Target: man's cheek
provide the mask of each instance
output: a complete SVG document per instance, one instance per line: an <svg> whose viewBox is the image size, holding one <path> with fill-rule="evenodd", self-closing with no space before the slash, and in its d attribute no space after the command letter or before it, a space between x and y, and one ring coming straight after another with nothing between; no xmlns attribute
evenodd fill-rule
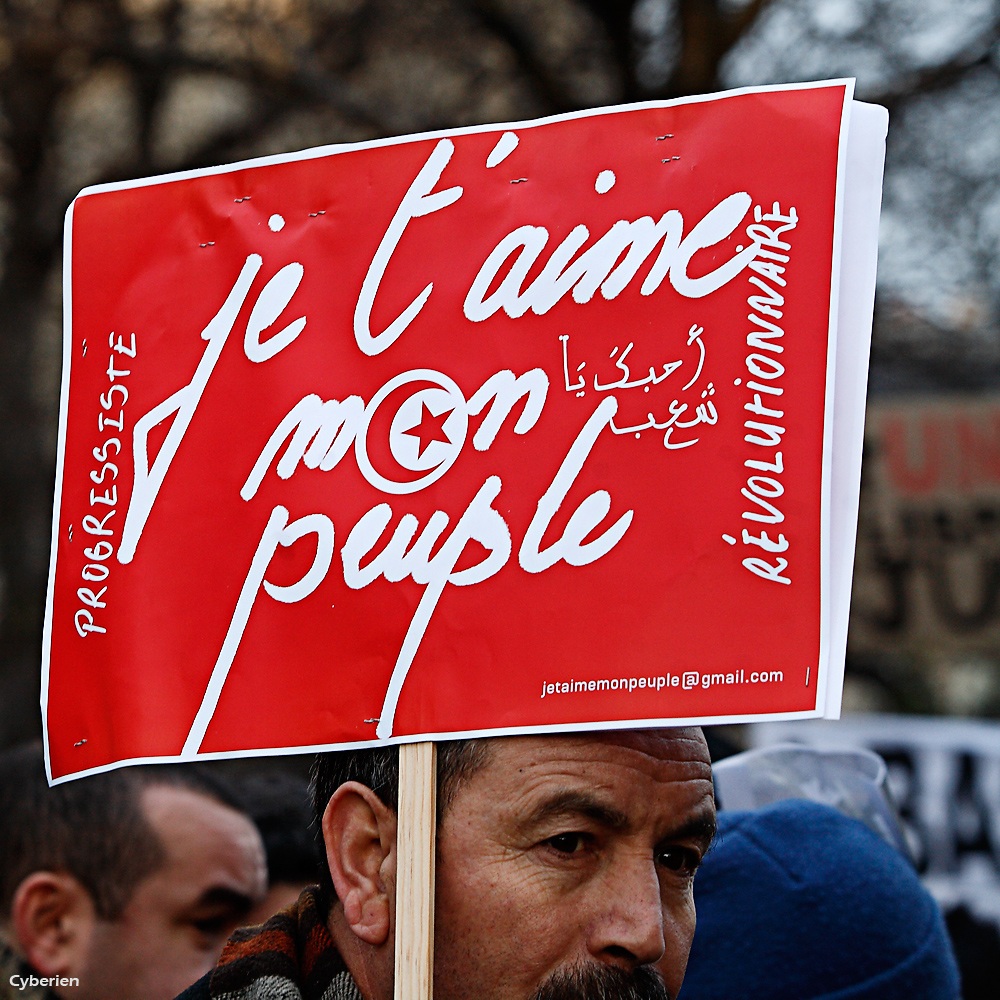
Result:
<svg viewBox="0 0 1000 1000"><path fill-rule="evenodd" d="M581 882L580 873L567 871L560 867L544 863L532 852L524 852L511 859L505 867L507 882L513 893L526 900L555 901L562 895L577 888Z"/></svg>
<svg viewBox="0 0 1000 1000"><path fill-rule="evenodd" d="M485 905L489 901L481 894L490 893L503 888L507 880L509 866L502 854L494 848L473 851L458 838L454 838L444 846L440 842L437 855L436 880L438 905L453 900L457 903L468 903L472 905Z"/></svg>
<svg viewBox="0 0 1000 1000"><path fill-rule="evenodd" d="M696 921L696 917L692 886L675 900L675 905L664 909L664 938L665 946L664 955L655 965L663 978L671 996L675 996L680 989L694 936Z"/></svg>

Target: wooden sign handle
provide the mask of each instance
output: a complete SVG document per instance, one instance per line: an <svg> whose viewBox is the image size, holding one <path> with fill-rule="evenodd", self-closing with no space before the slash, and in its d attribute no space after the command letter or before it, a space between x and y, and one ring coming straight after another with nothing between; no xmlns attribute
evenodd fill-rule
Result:
<svg viewBox="0 0 1000 1000"><path fill-rule="evenodd" d="M398 801L394 1000L432 1000L433 969L436 812L436 745L431 742L402 744L399 748L399 784Z"/></svg>

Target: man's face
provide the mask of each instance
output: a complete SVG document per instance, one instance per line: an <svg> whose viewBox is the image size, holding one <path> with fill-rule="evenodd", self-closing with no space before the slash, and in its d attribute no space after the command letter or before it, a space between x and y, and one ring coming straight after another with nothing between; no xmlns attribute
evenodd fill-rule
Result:
<svg viewBox="0 0 1000 1000"><path fill-rule="evenodd" d="M462 784L442 820L437 842L434 1000L544 1000L596 996L650 998L675 997L682 980L694 931L693 876L714 832L714 801L709 756L699 729L561 737L519 737L492 741L489 762ZM607 979L606 993L595 986Z"/></svg>
<svg viewBox="0 0 1000 1000"><path fill-rule="evenodd" d="M146 819L159 837L166 853L165 865L138 884L122 914L114 921L97 920L86 968L80 971L80 996L116 1000L170 1000L213 967L229 934L266 890L266 865L259 831L247 817L207 797L182 788L152 785L143 792L142 805Z"/></svg>

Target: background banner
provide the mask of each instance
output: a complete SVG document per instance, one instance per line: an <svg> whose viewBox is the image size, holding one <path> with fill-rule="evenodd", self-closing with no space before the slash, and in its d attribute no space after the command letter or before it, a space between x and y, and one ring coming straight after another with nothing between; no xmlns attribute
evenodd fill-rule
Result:
<svg viewBox="0 0 1000 1000"><path fill-rule="evenodd" d="M865 234L843 248L862 262L849 296L841 286L841 243L847 174L852 81L833 81L586 112L545 120L336 147L84 190L67 213L63 394L42 698L53 779L124 763L502 732L837 714L849 588L861 436L850 429L833 472L836 420L861 427L882 155L859 200ZM838 308L852 315L850 337L837 353Z"/></svg>

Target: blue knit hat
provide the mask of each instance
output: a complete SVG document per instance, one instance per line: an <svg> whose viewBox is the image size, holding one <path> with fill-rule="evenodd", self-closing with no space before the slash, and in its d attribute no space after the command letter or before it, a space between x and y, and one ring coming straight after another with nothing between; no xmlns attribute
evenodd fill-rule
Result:
<svg viewBox="0 0 1000 1000"><path fill-rule="evenodd" d="M940 911L908 862L864 825L827 806L800 800L787 800L753 812L719 812L720 836L695 878L697 928L680 1000L957 1000L960 996L958 971Z"/></svg>

